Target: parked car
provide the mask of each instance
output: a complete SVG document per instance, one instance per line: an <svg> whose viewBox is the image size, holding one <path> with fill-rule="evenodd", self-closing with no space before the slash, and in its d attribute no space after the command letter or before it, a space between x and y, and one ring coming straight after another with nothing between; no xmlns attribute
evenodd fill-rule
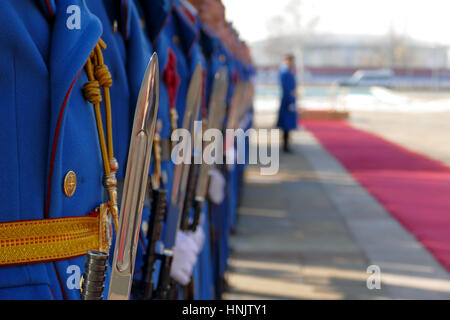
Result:
<svg viewBox="0 0 450 320"><path fill-rule="evenodd" d="M394 75L394 71L387 69L382 69L380 70L359 70L354 73L349 79L339 82L340 87L341 86L369 87L375 86L386 87L392 87L392 79Z"/></svg>

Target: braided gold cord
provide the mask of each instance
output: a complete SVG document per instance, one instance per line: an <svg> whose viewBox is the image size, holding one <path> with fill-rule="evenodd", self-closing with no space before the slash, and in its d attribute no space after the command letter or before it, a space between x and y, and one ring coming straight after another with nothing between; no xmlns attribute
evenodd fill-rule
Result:
<svg viewBox="0 0 450 320"><path fill-rule="evenodd" d="M112 121L111 102L109 89L112 85L112 78L109 69L104 63L102 50L106 50L106 44L100 38L85 65L86 72L89 80L83 87L83 92L86 99L94 105L94 109L104 169L104 184L109 196L109 201L98 208L100 212L100 250L105 252L109 251L110 242L112 236L107 228L108 222L108 217L112 218L116 231L118 227L118 201L116 173L119 167L117 160L114 158L113 143ZM103 90L106 121L106 140L105 136L100 106L102 100L101 87Z"/></svg>

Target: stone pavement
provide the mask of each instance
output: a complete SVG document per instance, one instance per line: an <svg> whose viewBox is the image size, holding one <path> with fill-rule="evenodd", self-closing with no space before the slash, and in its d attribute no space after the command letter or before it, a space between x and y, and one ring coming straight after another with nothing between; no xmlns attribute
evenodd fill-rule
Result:
<svg viewBox="0 0 450 320"><path fill-rule="evenodd" d="M232 237L232 254L229 260L230 270L227 275L229 289L225 299L450 299L450 276L423 247L370 195L342 167L307 131L297 131L293 137L295 154L290 155L280 154L280 172L273 176L261 176L257 166L250 166L247 170L236 235ZM381 290L368 290L366 282L369 276L367 269L372 264L381 268Z"/></svg>
<svg viewBox="0 0 450 320"><path fill-rule="evenodd" d="M351 111L350 123L357 128L374 133L414 151L418 152L450 165L450 112L403 113L399 112L385 112Z"/></svg>

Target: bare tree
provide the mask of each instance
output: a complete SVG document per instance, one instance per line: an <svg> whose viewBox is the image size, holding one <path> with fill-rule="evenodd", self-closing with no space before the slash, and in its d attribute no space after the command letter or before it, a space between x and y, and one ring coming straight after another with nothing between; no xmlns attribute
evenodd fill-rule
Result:
<svg viewBox="0 0 450 320"><path fill-rule="evenodd" d="M398 33L391 24L387 36L387 56L389 63L389 68L399 67L403 68L410 67L414 58L414 48L411 47L409 39L405 34Z"/></svg>
<svg viewBox="0 0 450 320"><path fill-rule="evenodd" d="M305 39L310 37L319 22L319 17L315 17L304 23L302 13L302 0L290 0L284 10L283 16L277 16L273 18L266 24L269 32L269 39L267 42L265 49L265 53L272 58L273 63L281 61L283 55L287 53L292 53L297 57L299 70L302 75L303 73L303 51Z"/></svg>

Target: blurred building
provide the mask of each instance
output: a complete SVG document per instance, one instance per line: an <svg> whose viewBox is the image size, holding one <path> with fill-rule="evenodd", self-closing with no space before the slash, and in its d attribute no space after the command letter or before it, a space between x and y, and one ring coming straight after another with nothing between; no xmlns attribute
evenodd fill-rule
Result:
<svg viewBox="0 0 450 320"><path fill-rule="evenodd" d="M363 69L392 69L396 75L397 83L404 85L411 83L425 87L431 83L450 83L449 58L449 47L420 42L393 34L382 36L361 36L316 34L302 38L293 36L278 38L274 38L254 43L252 49L254 60L259 70L257 80L268 82L276 81L276 76L279 63L286 52L292 52L298 56L300 70L304 71L302 75L302 80L308 83L317 84L324 84L345 79L352 75L355 71Z"/></svg>
<svg viewBox="0 0 450 320"><path fill-rule="evenodd" d="M305 66L316 67L330 66L341 67L374 68L447 68L449 64L448 47L429 44L394 35L380 36L360 36L316 34L303 38L290 36L281 38L274 38L257 42L252 45L252 50L255 62L259 66L272 66L281 60L282 56L287 52L295 52L299 50L303 51L303 61Z"/></svg>

